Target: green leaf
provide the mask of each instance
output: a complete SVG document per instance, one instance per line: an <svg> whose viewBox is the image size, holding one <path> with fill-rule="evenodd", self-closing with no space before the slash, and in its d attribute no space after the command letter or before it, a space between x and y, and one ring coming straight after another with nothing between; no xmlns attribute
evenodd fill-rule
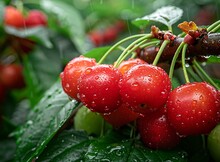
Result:
<svg viewBox="0 0 220 162"><path fill-rule="evenodd" d="M31 54L24 58L23 62L24 64L24 72L25 80L29 89L29 96L28 96L31 102L31 105L35 105L39 100L39 98L41 98L43 92L44 92L56 81L58 76L62 69L62 64L59 53L55 48L49 49L42 46L36 46L34 51Z"/></svg>
<svg viewBox="0 0 220 162"><path fill-rule="evenodd" d="M154 12L151 14L145 16L141 18L137 18L137 19L133 21L133 24L141 28L144 27L146 27L149 23L151 21L159 22L165 25L169 28L181 18L183 13L183 10L177 7L171 6L166 6L158 9Z"/></svg>
<svg viewBox="0 0 220 162"><path fill-rule="evenodd" d="M16 146L15 140L11 139L6 139L8 140L1 140L0 143L0 156L1 162L10 162L14 161L14 157Z"/></svg>
<svg viewBox="0 0 220 162"><path fill-rule="evenodd" d="M39 27L27 28L21 30L20 28L19 30L17 29L9 26L5 26L4 28L7 33L21 38L26 38L28 37L33 39L39 43L40 43L46 47L48 48L52 48L53 45L52 44L49 38L49 34L47 28L43 27Z"/></svg>
<svg viewBox="0 0 220 162"><path fill-rule="evenodd" d="M185 151L176 149L174 150L153 150L149 149L144 146L143 145L143 144L139 142L141 141L137 141L133 146L131 150L128 162L137 161L143 161L162 162L166 161L173 162L187 162L187 154Z"/></svg>
<svg viewBox="0 0 220 162"><path fill-rule="evenodd" d="M105 136L100 138L93 142L91 144L88 149L88 151L85 155L85 161L98 161L102 160L111 161L119 161L123 162L132 161L154 161L161 162L165 161L176 162L183 162L187 161L186 158L186 152L179 150L171 150L167 151L157 150L151 150L143 146L140 142L136 141L133 140L135 139L129 139L124 136L120 133L116 132L111 132Z"/></svg>
<svg viewBox="0 0 220 162"><path fill-rule="evenodd" d="M184 149L188 154L188 161L191 162L205 162L210 161L209 156L208 150L204 147L204 142L206 141L202 138L204 138L204 136L200 135L196 136L190 136L182 139L181 144L180 142L180 147Z"/></svg>
<svg viewBox="0 0 220 162"><path fill-rule="evenodd" d="M48 144L47 148L39 157L37 161L43 162L47 162L51 161L56 162L61 162L78 161L83 160L84 155L87 151L88 147L92 141L85 132L80 131L76 131L72 129L70 130L66 130L63 132L55 139Z"/></svg>
<svg viewBox="0 0 220 162"><path fill-rule="evenodd" d="M106 47L101 47L95 48L84 54L85 57L93 58L96 59L97 62L100 60L105 53L106 52L110 49L110 46L104 46Z"/></svg>
<svg viewBox="0 0 220 162"><path fill-rule="evenodd" d="M119 134L116 132L111 132L105 136L102 137L91 143L91 144L88 149L88 151L85 155L85 161L97 161L101 160L110 161L127 161L131 147L132 143L130 140L123 139L124 137L124 136Z"/></svg>
<svg viewBox="0 0 220 162"><path fill-rule="evenodd" d="M60 25L64 27L67 30L70 37L73 42L78 50L83 53L85 52L85 28L82 17L81 16L78 11L74 8L74 6L69 5L62 1L58 0L41 0L41 3L40 3L43 9L48 12L56 15L58 20L59 20Z"/></svg>
<svg viewBox="0 0 220 162"><path fill-rule="evenodd" d="M49 89L39 103L35 107L31 113L29 114L28 119L24 126L20 128L20 131L16 133L18 137L17 140L17 149L16 154L17 160L23 162L27 162L32 161L32 159L37 157L44 150L46 146L66 121L70 117L73 112L73 110L77 108L78 102L74 101L70 102L68 97L63 91L59 80L56 84Z"/></svg>

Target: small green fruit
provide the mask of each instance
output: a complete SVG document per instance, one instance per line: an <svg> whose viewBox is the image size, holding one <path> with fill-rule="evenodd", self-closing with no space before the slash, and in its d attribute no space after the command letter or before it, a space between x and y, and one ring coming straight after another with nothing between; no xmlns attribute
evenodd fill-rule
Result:
<svg viewBox="0 0 220 162"><path fill-rule="evenodd" d="M218 162L220 161L220 125L217 125L211 132L208 136L208 143L207 141L208 147L210 154L215 161Z"/></svg>
<svg viewBox="0 0 220 162"><path fill-rule="evenodd" d="M102 125L104 121L104 120L100 114L93 112L87 108L88 107L82 106L77 112L74 118L74 126L75 130L84 130L89 134L101 135L100 134L102 129Z"/></svg>

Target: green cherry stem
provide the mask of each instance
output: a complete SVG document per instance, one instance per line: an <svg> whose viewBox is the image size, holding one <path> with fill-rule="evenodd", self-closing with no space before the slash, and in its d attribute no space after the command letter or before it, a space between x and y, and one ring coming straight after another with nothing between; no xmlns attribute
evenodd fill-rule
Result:
<svg viewBox="0 0 220 162"><path fill-rule="evenodd" d="M133 42L124 50L116 61L115 65L114 66L114 67L118 67L121 62L122 62L125 57L126 55L127 57L126 53L130 51L131 52L130 50L133 48L137 48L139 46L136 44L140 44L138 45L145 43L145 41L152 37L152 34L144 34L146 35L138 39Z"/></svg>
<svg viewBox="0 0 220 162"><path fill-rule="evenodd" d="M182 42L177 49L173 57L170 68L169 72L169 76L172 81L172 79L174 70L176 61L179 55L179 54L183 47L185 43L183 42Z"/></svg>
<svg viewBox="0 0 220 162"><path fill-rule="evenodd" d="M208 32L210 32L215 28L217 28L215 27L220 25L220 20L217 21L209 26L207 29Z"/></svg>
<svg viewBox="0 0 220 162"><path fill-rule="evenodd" d="M144 44L140 45L140 47L141 49L147 47L151 46L152 45L159 45L161 41L156 39L156 40L153 41L153 40Z"/></svg>
<svg viewBox="0 0 220 162"><path fill-rule="evenodd" d="M190 82L186 68L185 57L186 59L186 50L188 46L188 44L184 44L182 51L182 66L185 79L186 83L189 83Z"/></svg>
<svg viewBox="0 0 220 162"><path fill-rule="evenodd" d="M162 54L162 53L167 45L168 44L171 42L168 40L164 40L160 48L159 49L158 53L157 53L155 58L152 64L153 65L157 65L158 62Z"/></svg>
<svg viewBox="0 0 220 162"><path fill-rule="evenodd" d="M187 67L187 71L188 73L194 81L199 82L201 82L202 81L200 76L196 73L195 73L193 69L195 69L193 67L189 67L188 69Z"/></svg>
<svg viewBox="0 0 220 162"><path fill-rule="evenodd" d="M220 28L220 24L218 25L209 32L217 32Z"/></svg>
<svg viewBox="0 0 220 162"><path fill-rule="evenodd" d="M160 42L160 40L154 40L156 41L151 41L140 45L139 48L142 49L146 47L153 46L155 46L159 44ZM137 55L137 53L135 52L131 52L133 53L133 54L131 58L135 58ZM133 51L136 49L137 48L133 49Z"/></svg>
<svg viewBox="0 0 220 162"><path fill-rule="evenodd" d="M124 39L123 39L112 46L102 57L99 61L98 64L101 64L109 54L110 53L116 48L122 44L123 43L131 39L133 39L141 37L145 37L147 35L152 35L150 34L136 34L138 35L133 35L128 37Z"/></svg>
<svg viewBox="0 0 220 162"><path fill-rule="evenodd" d="M145 45L145 47L153 45L155 45L159 42L155 41L146 43L145 42L147 41L146 40L142 41L134 46L133 45L132 49L128 50L126 54L121 58L122 59L117 62L118 66L117 64L118 67L124 59L125 60L126 57L129 57L127 56L139 47L144 43L146 44ZM136 53L134 53L131 57L131 58L135 58L136 57Z"/></svg>
<svg viewBox="0 0 220 162"><path fill-rule="evenodd" d="M197 69L198 67L198 69L210 84L212 84L215 88L219 90L220 88L213 80L205 71L204 69L203 71L203 69L198 62L194 59L193 61L193 65L194 64Z"/></svg>

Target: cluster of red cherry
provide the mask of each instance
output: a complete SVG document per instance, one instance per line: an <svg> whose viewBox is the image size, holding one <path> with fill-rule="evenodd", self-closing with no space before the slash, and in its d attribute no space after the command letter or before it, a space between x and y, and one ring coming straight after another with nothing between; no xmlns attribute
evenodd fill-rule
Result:
<svg viewBox="0 0 220 162"><path fill-rule="evenodd" d="M96 47L99 46L106 44L108 44L114 42L118 37L120 33L126 30L126 25L124 21L123 20L119 20L115 22L112 25L108 26L104 29L103 30L99 29L94 29L88 33L88 36L91 41Z"/></svg>
<svg viewBox="0 0 220 162"><path fill-rule="evenodd" d="M63 89L70 97L82 102L87 107L93 111L101 114L105 120L114 126L119 127L137 119L138 129L142 140L149 148L171 148L177 145L183 136L203 134L209 133L218 123L220 106L220 93L213 87L205 82L200 82L188 83L171 90L171 82L167 73L162 68L147 63L139 59L130 59L122 62L117 68L111 65L97 64L94 59L81 56L70 61L66 66L64 70L60 75Z"/></svg>
<svg viewBox="0 0 220 162"><path fill-rule="evenodd" d="M30 10L27 14L26 16L19 10L13 6L6 6L4 10L4 25L19 29L23 29L35 27L40 26L46 26L47 24L47 16L42 12L38 10ZM11 63L11 62L7 64L0 63L0 102L2 102L5 100L7 92L10 90L24 88L25 84L23 76L23 68L21 64ZM32 50L35 44L32 40L27 39L14 36L10 36L10 44L17 54L23 53L27 53Z"/></svg>
<svg viewBox="0 0 220 162"><path fill-rule="evenodd" d="M7 25L18 28L22 28L35 27L41 25L46 26L47 24L47 16L42 12L38 10L30 10L27 15L28 16L24 16L22 12L16 8L12 6L7 6L6 8L5 6L4 19L4 23Z"/></svg>

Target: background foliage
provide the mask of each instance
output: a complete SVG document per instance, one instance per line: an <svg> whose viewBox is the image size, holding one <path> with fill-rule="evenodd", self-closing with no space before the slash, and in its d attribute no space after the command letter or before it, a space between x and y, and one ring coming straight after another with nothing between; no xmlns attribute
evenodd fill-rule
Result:
<svg viewBox="0 0 220 162"><path fill-rule="evenodd" d="M108 49L110 45L124 37L140 32L140 22L137 26L131 22L138 18L140 18L151 13L162 6L169 5L173 5L183 9L183 15L179 21L190 20L200 23L204 21L206 25L210 24L219 18L219 10L220 2L216 0L210 0L202 1L196 0L189 3L182 0L169 0L165 1L161 0L122 0L118 1L110 0L67 0L63 1L55 0L5 0L0 2L0 64L19 63L24 67L23 72L26 85L23 89L9 91L4 101L0 103L0 111L1 115L0 128L0 158L2 162L17 161L32 161L32 159L39 161L96 161L100 159L107 161L143 161L144 159L150 161L208 161L209 157L207 151L202 146L202 138L188 138L182 142L178 149L166 151L153 151L146 148L138 141L129 138L127 127L120 131L116 131L112 130L102 137L96 137L90 136L84 132L74 130L69 122L79 105L77 101L70 101L66 94L62 90L60 83L59 76L67 62L73 58L82 54L99 60L103 53ZM4 7L8 5L14 5L23 9L24 14L33 9L41 10L48 15L48 26L20 30L6 26L3 22L4 14ZM103 31L118 20L123 20L126 24L127 29L117 35L117 39L112 42L103 45L104 47L94 49L95 45L89 37L90 31ZM33 50L27 54L21 55L14 49L12 44L7 42L7 46L4 42L10 38L13 40L20 38L27 38L36 42ZM217 64L213 66L206 66L207 70L217 68L220 61L218 57L210 57L208 63ZM207 13L208 10L213 12L212 19L205 19L201 14ZM211 73L219 84L219 71ZM115 57L107 58L107 63L112 63ZM174 24L174 32L180 32ZM177 84L181 83L181 77ZM149 28L143 30L149 31Z"/></svg>

